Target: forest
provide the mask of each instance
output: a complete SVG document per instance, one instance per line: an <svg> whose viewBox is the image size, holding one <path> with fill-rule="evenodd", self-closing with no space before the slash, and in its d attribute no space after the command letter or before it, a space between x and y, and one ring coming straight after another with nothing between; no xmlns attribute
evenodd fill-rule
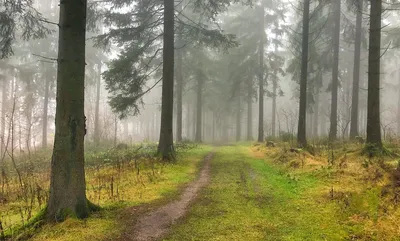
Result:
<svg viewBox="0 0 400 241"><path fill-rule="evenodd" d="M395 0L37 0L0 0L0 241L21 240L48 241L203 240L400 240L400 2Z"/></svg>

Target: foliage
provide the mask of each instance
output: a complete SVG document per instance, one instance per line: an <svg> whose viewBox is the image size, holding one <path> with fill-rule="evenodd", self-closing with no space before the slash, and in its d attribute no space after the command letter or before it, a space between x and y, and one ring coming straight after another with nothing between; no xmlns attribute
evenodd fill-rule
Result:
<svg viewBox="0 0 400 241"><path fill-rule="evenodd" d="M32 1L30 0L27 1L23 0L6 0L0 2L0 59L7 58L13 54L13 43L17 37L15 36L19 36L24 40L44 38L48 34L53 33L47 28L42 24L47 21L39 12L32 7Z"/></svg>
<svg viewBox="0 0 400 241"><path fill-rule="evenodd" d="M161 77L160 73L162 48L162 28L163 20L162 3L158 1L140 1L136 3L131 0L113 2L108 11L103 12L105 19L104 24L111 29L96 38L96 45L108 48L114 43L121 48L117 58L111 60L108 66L108 70L103 73L110 96L109 102L114 112L118 112L121 118L138 114L142 103L142 97L159 83ZM185 14L181 11L176 17L176 33L180 34L184 45L189 44L193 46L207 46L225 49L235 46L234 36L224 34L218 27L214 19L217 13L226 7L230 1L217 2L211 1L205 5L203 1L196 1L185 6ZM149 80L153 80L149 87ZM124 14L119 10L124 9Z"/></svg>

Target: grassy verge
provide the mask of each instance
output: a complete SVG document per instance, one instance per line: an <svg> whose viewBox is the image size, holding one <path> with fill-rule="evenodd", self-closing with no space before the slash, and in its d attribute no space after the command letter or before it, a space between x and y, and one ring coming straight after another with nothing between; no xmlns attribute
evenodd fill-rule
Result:
<svg viewBox="0 0 400 241"><path fill-rule="evenodd" d="M248 146L232 146L219 148L212 162L212 176L211 183L202 193L199 198L192 206L186 218L173 227L169 236L164 240L356 240L399 240L400 236L395 220L400 217L395 209L389 209L392 213L388 215L383 214L382 205L387 200L381 197L381 189L378 183L367 183L362 178L358 178L350 171L336 170L325 165L316 165L320 162L328 163L327 161L315 160L310 161L305 157L298 156L294 159L304 159L311 166L302 168L290 165L290 160L284 165L280 162L273 161L272 157L266 154L264 147L257 150Z"/></svg>
<svg viewBox="0 0 400 241"><path fill-rule="evenodd" d="M50 240L64 241L71 240L103 240L112 237L117 237L121 232L124 227L118 220L127 207L139 206L143 204L152 204L173 198L179 193L179 189L186 183L190 182L194 177L199 168L199 164L202 159L212 148L208 146L198 146L198 147L179 153L177 163L164 165L157 163L145 163L145 160L141 160L142 165L139 169L139 173L133 162L128 162L124 164L124 170L119 172L115 165L107 165L99 167L89 167L87 171L87 190L88 198L96 204L101 205L102 210L91 215L89 219L81 220L70 218L64 222L57 224L48 224L41 227L37 230L32 230L30 236L31 240L39 240L43 241ZM13 235L12 239L19 239ZM110 186L112 182L113 187ZM24 234L26 238L26 231Z"/></svg>

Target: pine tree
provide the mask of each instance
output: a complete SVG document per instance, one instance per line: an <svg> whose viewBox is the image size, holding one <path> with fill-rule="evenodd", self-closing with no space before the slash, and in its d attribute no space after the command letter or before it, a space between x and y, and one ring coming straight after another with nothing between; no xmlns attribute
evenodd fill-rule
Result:
<svg viewBox="0 0 400 241"><path fill-rule="evenodd" d="M299 112L298 133L297 137L298 145L302 147L307 146L306 133L306 109L307 85L308 63L309 36L309 18L310 4L310 0L304 0L303 15L303 20L302 24L303 28L302 35L302 53L301 66L300 89L300 95Z"/></svg>
<svg viewBox="0 0 400 241"><path fill-rule="evenodd" d="M380 117L380 70L381 48L381 32L382 10L382 0L371 0L370 13L370 27L369 44L368 67L368 102L367 125L367 138L366 143L367 147L372 146L378 148L382 148L381 134Z"/></svg>
<svg viewBox="0 0 400 241"><path fill-rule="evenodd" d="M52 221L59 221L64 219L68 215L73 215L79 218L86 218L89 214L89 206L86 197L86 191L84 161L84 138L85 132L84 101L85 54L86 10L86 0L72 0L60 2L59 43L58 52L57 94L56 117L56 129L53 153L51 163L50 188L50 194L46 211L46 218Z"/></svg>

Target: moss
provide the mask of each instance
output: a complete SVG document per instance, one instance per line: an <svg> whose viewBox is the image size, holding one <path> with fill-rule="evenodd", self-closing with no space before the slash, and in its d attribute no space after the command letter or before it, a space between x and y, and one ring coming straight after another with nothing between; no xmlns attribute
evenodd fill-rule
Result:
<svg viewBox="0 0 400 241"><path fill-rule="evenodd" d="M47 207L44 207L33 217L29 220L29 222L24 225L17 226L11 229L9 229L3 234L5 234L5 238L6 240L11 238L14 237L13 240L25 240L33 236L37 229L41 227L45 222L46 216Z"/></svg>
<svg viewBox="0 0 400 241"><path fill-rule="evenodd" d="M95 204L89 200L87 200L87 204L90 212L96 212L101 211L101 207L100 206Z"/></svg>
<svg viewBox="0 0 400 241"><path fill-rule="evenodd" d="M382 145L378 145L366 143L361 153L369 157L383 157L387 156L392 157L399 157L399 155Z"/></svg>

